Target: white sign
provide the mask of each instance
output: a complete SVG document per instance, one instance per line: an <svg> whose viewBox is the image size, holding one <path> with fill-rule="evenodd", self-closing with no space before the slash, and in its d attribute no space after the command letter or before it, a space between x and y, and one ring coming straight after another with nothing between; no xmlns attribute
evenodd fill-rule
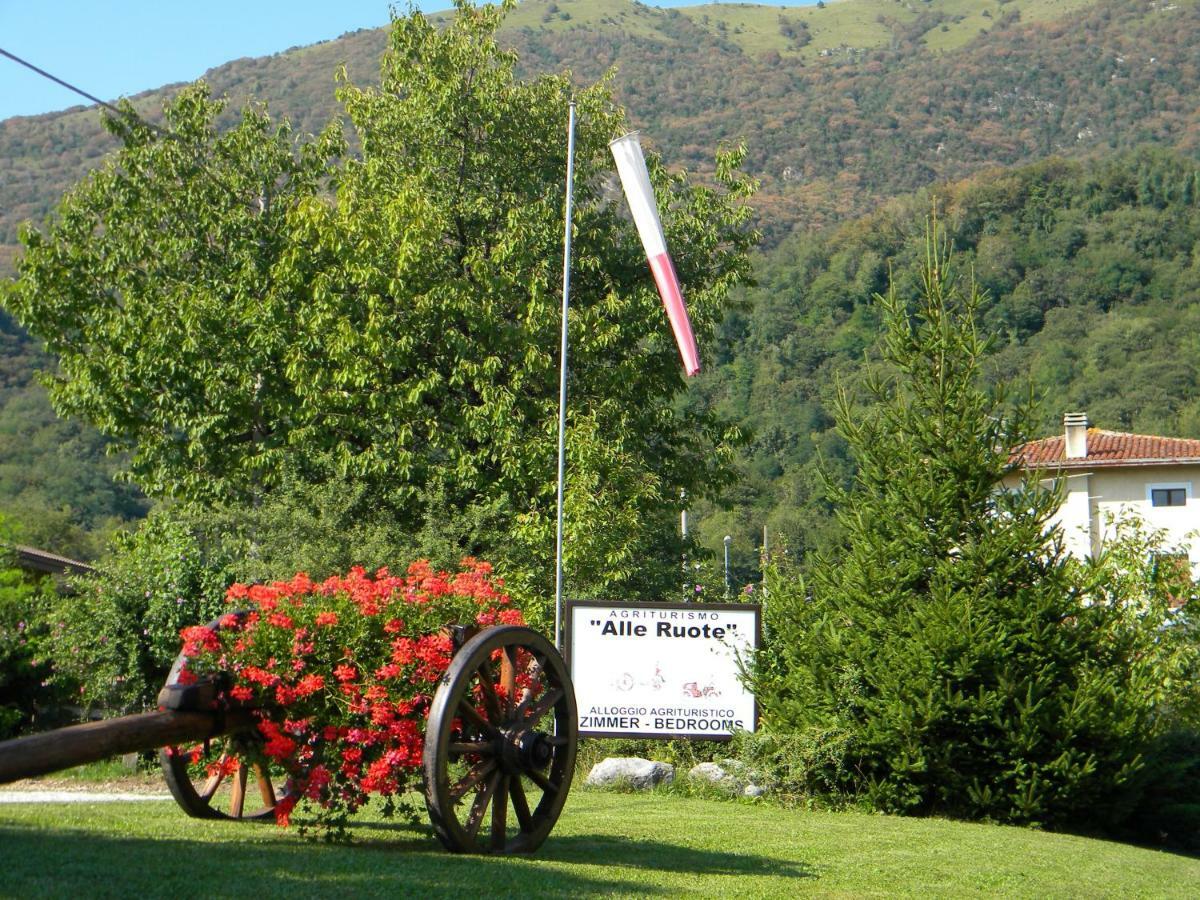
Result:
<svg viewBox="0 0 1200 900"><path fill-rule="evenodd" d="M580 733L585 736L726 739L736 730L755 730L755 697L740 683L738 657L746 658L758 645L760 607L754 604L719 604L617 603L574 601L568 603L567 652L578 710Z"/></svg>

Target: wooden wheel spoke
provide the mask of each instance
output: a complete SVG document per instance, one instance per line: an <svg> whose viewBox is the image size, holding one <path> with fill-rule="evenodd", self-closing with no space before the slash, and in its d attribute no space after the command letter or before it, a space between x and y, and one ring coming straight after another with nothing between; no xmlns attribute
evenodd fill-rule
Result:
<svg viewBox="0 0 1200 900"><path fill-rule="evenodd" d="M471 741L467 742L454 742L449 744L447 748L447 754L454 756L461 756L465 754L475 754L485 756L490 756L494 755L495 749L492 741Z"/></svg>
<svg viewBox="0 0 1200 900"><path fill-rule="evenodd" d="M482 698L489 718L492 722L502 722L502 715L499 698L496 693L490 662L486 661L478 667L477 678L480 685Z"/></svg>
<svg viewBox="0 0 1200 900"><path fill-rule="evenodd" d="M248 772L248 768L239 760L233 781L230 805L230 815L235 818L241 818L243 814Z"/></svg>
<svg viewBox="0 0 1200 900"><path fill-rule="evenodd" d="M487 780L476 796L466 822L466 832L472 840L476 838L485 813L499 782L503 776L498 770L494 775Z"/></svg>
<svg viewBox="0 0 1200 900"><path fill-rule="evenodd" d="M534 783L546 793L551 794L558 794L558 786L553 783L545 774L535 769L524 772Z"/></svg>
<svg viewBox="0 0 1200 900"><path fill-rule="evenodd" d="M500 684L505 695L503 701L505 715L511 713L516 704L516 671L515 650L511 645L506 645L501 648L500 668L501 668Z"/></svg>
<svg viewBox="0 0 1200 900"><path fill-rule="evenodd" d="M504 849L506 842L507 816L510 776L502 774L498 780L497 787L492 802L491 841L491 849L499 851Z"/></svg>
<svg viewBox="0 0 1200 900"><path fill-rule="evenodd" d="M546 692L529 710L528 716L521 724L532 727L536 725L564 696L564 691L558 687Z"/></svg>
<svg viewBox="0 0 1200 900"><path fill-rule="evenodd" d="M199 793L200 799L207 802L214 796L224 778L223 769L229 757L228 753L223 753L216 764L218 770L208 777Z"/></svg>
<svg viewBox="0 0 1200 900"><path fill-rule="evenodd" d="M463 718L467 720L485 735L495 737L498 733L496 727L483 716L473 705L473 697L467 693L460 697L457 710Z"/></svg>
<svg viewBox="0 0 1200 900"><path fill-rule="evenodd" d="M266 766L260 762L256 762L253 767L261 799L264 806L269 809L275 807L277 800Z"/></svg>
<svg viewBox="0 0 1200 900"><path fill-rule="evenodd" d="M450 788L449 794L452 801L456 803L491 773L496 769L496 762L490 758L477 764L459 781Z"/></svg>
<svg viewBox="0 0 1200 900"><path fill-rule="evenodd" d="M533 831L533 819L520 777L518 776L511 779L511 786L510 790L513 804L521 830L525 832Z"/></svg>
<svg viewBox="0 0 1200 900"><path fill-rule="evenodd" d="M514 713L514 718L518 721L524 718L530 706L544 689L543 678L545 669L542 660L534 655L530 673L531 685L522 692L521 700Z"/></svg>
<svg viewBox="0 0 1200 900"><path fill-rule="evenodd" d="M569 738L563 735L544 735L543 740L549 745L557 747L562 747L569 746L570 742Z"/></svg>

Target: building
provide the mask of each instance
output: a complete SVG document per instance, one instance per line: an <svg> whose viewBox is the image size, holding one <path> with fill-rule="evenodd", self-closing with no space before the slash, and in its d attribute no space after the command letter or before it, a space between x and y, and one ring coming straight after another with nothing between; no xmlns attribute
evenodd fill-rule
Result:
<svg viewBox="0 0 1200 900"><path fill-rule="evenodd" d="M91 573L94 569L91 565L29 546L0 544L0 550L6 550L12 554L12 562L16 567L35 574L43 574L62 575Z"/></svg>
<svg viewBox="0 0 1200 900"><path fill-rule="evenodd" d="M1200 572L1200 503L1193 490L1200 485L1200 440L1121 433L1092 428L1084 412L1064 416L1064 434L1028 443L1013 452L1023 469L1044 472L1046 477L1064 479L1064 501L1058 513L1068 551L1079 557L1096 555L1106 536L1106 523L1122 515L1135 514L1151 528L1164 530L1168 546L1186 547L1194 574ZM1016 474L1009 476L1013 484L1021 476Z"/></svg>

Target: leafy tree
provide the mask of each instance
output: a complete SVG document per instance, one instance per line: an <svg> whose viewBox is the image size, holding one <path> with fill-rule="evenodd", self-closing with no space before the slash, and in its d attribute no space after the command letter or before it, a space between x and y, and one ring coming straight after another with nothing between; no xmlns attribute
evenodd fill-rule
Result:
<svg viewBox="0 0 1200 900"><path fill-rule="evenodd" d="M141 122L132 111L106 117L106 125L123 143L116 156L67 194L48 233L26 229L19 277L7 290L5 304L59 359L59 369L47 382L58 413L90 419L112 442L113 449L131 451L131 474L149 495L226 496L250 485L268 482L288 443L288 422L295 392L284 376L289 346L294 345L295 295L272 290L272 269L291 244L286 217L300 196L313 196L327 171L327 158L341 147L333 132L294 153L286 128L275 128L264 111L247 108L237 126L218 136L213 122L222 107L199 85L185 89L164 111L168 137Z"/></svg>
<svg viewBox="0 0 1200 900"><path fill-rule="evenodd" d="M885 811L945 814L1060 827L1117 825L1136 801L1141 755L1168 719L1162 679L1169 674L1179 695L1179 670L1157 653L1148 653L1166 613L1142 607L1143 596L1100 599L1093 579L1080 576L1050 522L1061 495L1027 482L1008 492L997 488L1010 467L1007 449L1020 442L1030 415L1026 404L1007 404L1003 385L990 390L979 385L985 344L973 322L982 299L974 286L961 286L938 236L928 238L920 291L911 299L894 289L877 299L884 313L883 360L866 378L867 407L841 393L836 418L858 466L848 489L832 486L844 541L837 550L812 562L808 584L776 576L768 598L773 648L757 675L765 717L775 730L823 731L845 748L836 768L845 789Z"/></svg>
<svg viewBox="0 0 1200 900"><path fill-rule="evenodd" d="M580 110L571 319L570 473L568 566L582 575L572 591L663 593L673 574L670 558L670 517L680 489L703 496L727 483L732 439L716 416L672 403L685 384L637 236L609 192L608 140L626 128L604 82L580 89L564 74L521 81L514 76L515 56L494 41L503 10L462 4L444 29L415 12L394 21L378 89L344 84L339 92L362 155L331 170L328 160L343 148L332 132L293 153L263 112L247 111L236 129L218 137L212 124L220 108L194 87L166 109L170 140L119 117L109 121L125 144L115 161L66 198L51 234L26 233L27 252L7 303L63 360L51 392L60 411L87 416L131 454L133 475L150 495L255 503L287 476L312 483L353 480L387 501L410 533L463 521L487 523L461 550L494 558L520 586L543 592L549 585L554 513L558 322L566 108L573 96ZM726 307L729 290L748 278L749 211L738 202L752 191L733 152L719 155L714 186L700 186L650 160L666 231L699 340L705 344Z"/></svg>

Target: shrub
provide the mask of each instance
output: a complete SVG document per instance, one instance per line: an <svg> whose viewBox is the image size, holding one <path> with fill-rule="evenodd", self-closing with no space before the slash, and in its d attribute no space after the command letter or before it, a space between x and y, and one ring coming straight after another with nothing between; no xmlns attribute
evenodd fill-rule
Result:
<svg viewBox="0 0 1200 900"><path fill-rule="evenodd" d="M727 750L727 755L734 757L752 773L756 783L768 788L772 796L786 804L842 806L853 797L854 776L843 767L853 756L851 737L845 733L831 730L811 729L802 733L782 733L767 731L736 733Z"/></svg>
<svg viewBox="0 0 1200 900"><path fill-rule="evenodd" d="M40 630L40 611L53 587L49 578L32 576L16 567L6 544L12 534L0 515L0 739L11 737L32 723L38 715L39 707L53 704L56 695L45 682L50 673L48 666L37 658L37 640Z"/></svg>
<svg viewBox="0 0 1200 900"><path fill-rule="evenodd" d="M38 704L51 698L43 683L49 674L48 668L36 659L33 639L37 631L37 611L42 599L37 585L17 568L0 568L0 739L11 737L34 719Z"/></svg>

